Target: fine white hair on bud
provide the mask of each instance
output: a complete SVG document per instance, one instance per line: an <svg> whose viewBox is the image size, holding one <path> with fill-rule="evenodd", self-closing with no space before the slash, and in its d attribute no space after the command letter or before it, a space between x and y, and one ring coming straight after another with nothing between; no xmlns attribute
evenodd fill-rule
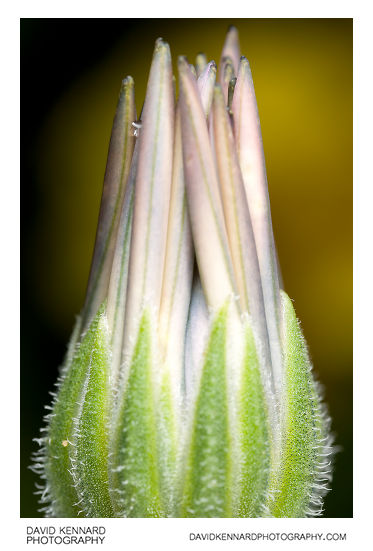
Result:
<svg viewBox="0 0 373 551"><path fill-rule="evenodd" d="M162 39L156 40L141 117L136 116L133 77L123 79L112 130L95 245L85 302L77 321L43 426L31 467L42 479L36 491L46 517L302 517L322 515L324 494L330 489L333 449L329 419L314 377L305 341L290 298L283 292L273 234L261 131L249 60L241 56L237 28L229 28L218 65L199 52L194 67L183 55L177 59L179 94L176 98L170 46Z"/></svg>

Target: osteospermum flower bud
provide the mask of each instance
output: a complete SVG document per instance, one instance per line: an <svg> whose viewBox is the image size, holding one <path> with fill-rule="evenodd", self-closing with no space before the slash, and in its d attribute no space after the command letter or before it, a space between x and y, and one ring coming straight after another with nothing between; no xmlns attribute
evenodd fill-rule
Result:
<svg viewBox="0 0 373 551"><path fill-rule="evenodd" d="M198 53L195 69L184 56L178 59L179 97L175 99L170 48L161 38L156 41L141 120L136 119L133 78L124 79L113 126L94 253L84 307L74 330L43 432L33 468L44 480L40 501L47 517L299 517L321 515L323 496L331 479L330 456L332 452L329 424L312 371L307 348L289 296L281 289L272 227L261 131L249 61L240 55L237 29L230 27L224 44L217 77L216 63Z"/></svg>

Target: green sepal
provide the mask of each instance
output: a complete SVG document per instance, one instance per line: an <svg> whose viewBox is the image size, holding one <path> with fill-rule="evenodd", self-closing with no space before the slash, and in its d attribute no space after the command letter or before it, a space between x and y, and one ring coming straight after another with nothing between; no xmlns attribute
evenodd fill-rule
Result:
<svg viewBox="0 0 373 551"><path fill-rule="evenodd" d="M177 446L175 405L173 398L169 371L166 371L161 378L157 408L156 420L157 428L157 452L159 472L159 483L161 503L161 507L164 516L170 517L174 516L176 495L175 494L177 470L176 472L177 460Z"/></svg>
<svg viewBox="0 0 373 551"><path fill-rule="evenodd" d="M97 319L88 368L81 395L78 415L75 422L74 440L75 444L71 458L75 483L79 498L80 509L85 513L84 517L112 517L113 515L108 486L108 421L111 389L109 383L110 364L109 337L108 326L106 316L103 314Z"/></svg>
<svg viewBox="0 0 373 551"><path fill-rule="evenodd" d="M51 504L51 516L77 518L80 509L77 503L79 499L74 484L74 479L72 473L71 450L75 446L74 421L78 414L81 395L89 366L93 347L95 342L100 316L103 310L103 305L80 342L76 344L74 354L70 350L71 363L63 368L58 390L50 416L49 425L45 441L45 463L44 470L47 483L46 487Z"/></svg>
<svg viewBox="0 0 373 551"><path fill-rule="evenodd" d="M281 455L279 465L274 468L270 485L270 497L268 507L269 515L275 517L288 517L292 518L310 516L314 514L311 504L320 473L319 465L324 453L325 444L328 439L327 433L328 429L317 387L311 371L311 366L305 341L291 301L285 292L281 291L281 298L283 333L283 360L284 372L281 419ZM319 494L326 488L322 484Z"/></svg>
<svg viewBox="0 0 373 551"><path fill-rule="evenodd" d="M191 431L191 438L187 455L185 473L185 482L183 490L180 516L197 518L199 517L231 517L232 489L231 442L229 422L228 397L226 374L226 340L228 307L224 306L216 315L212 322L208 343L205 353L199 391L197 398Z"/></svg>
<svg viewBox="0 0 373 551"><path fill-rule="evenodd" d="M244 357L238 400L238 426L239 442L241 453L239 496L236 517L262 517L262 510L268 489L270 461L269 434L270 434L268 414L259 360L252 330L249 324L246 324L245 330Z"/></svg>
<svg viewBox="0 0 373 551"><path fill-rule="evenodd" d="M120 399L117 413L115 417L110 448L112 453L110 464L111 493L115 512L115 516L141 518L162 516L157 459L156 428L153 385L153 360L152 333L149 313L144 310L140 323L138 335L129 369L128 379L124 393Z"/></svg>

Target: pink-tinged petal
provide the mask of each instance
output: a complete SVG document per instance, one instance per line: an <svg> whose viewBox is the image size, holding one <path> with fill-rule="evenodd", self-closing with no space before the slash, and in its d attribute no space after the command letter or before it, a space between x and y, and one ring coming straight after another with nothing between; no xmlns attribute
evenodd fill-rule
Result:
<svg viewBox="0 0 373 551"><path fill-rule="evenodd" d="M224 58L230 58L232 61L235 75L237 75L239 66L240 58L240 48L238 31L236 27L230 26L227 33L223 47L219 67L219 72L221 75L221 70L223 63Z"/></svg>
<svg viewBox="0 0 373 551"><path fill-rule="evenodd" d="M254 236L241 173L235 147L235 143L230 121L226 108L221 87L217 84L214 91L213 113L214 139L219 179L225 219L234 271L238 289L240 302L242 311L250 314L255 332L262 342L265 348L267 364L270 368L270 357L263 296L258 259Z"/></svg>
<svg viewBox="0 0 373 551"><path fill-rule="evenodd" d="M243 57L240 62L240 66L233 96L232 107L236 145L248 203L255 239L261 276L274 375L277 390L281 388L282 372L282 364L280 334L280 313L279 309L280 301L276 256L273 235L267 181L264 154L259 117L251 71L247 59Z"/></svg>
<svg viewBox="0 0 373 551"><path fill-rule="evenodd" d="M122 83L111 136L103 188L95 246L87 290L85 303L82 314L83 320L83 327L87 327L105 298L106 298L113 258L116 237L123 200L136 138L133 131L132 122L136 120L136 114L134 92L134 82L132 77L127 77Z"/></svg>
<svg viewBox="0 0 373 551"><path fill-rule="evenodd" d="M214 87L216 79L216 72L217 70L215 61L210 61L200 75L197 80L197 84L198 88L201 98L203 109L207 118L210 112L212 102L213 94Z"/></svg>
<svg viewBox="0 0 373 551"><path fill-rule="evenodd" d="M190 69L195 78L197 78L197 73L195 68L193 64L189 64Z"/></svg>
<svg viewBox="0 0 373 551"><path fill-rule="evenodd" d="M163 273L165 257L172 170L172 164L174 133L174 96L171 57L168 44L158 39L155 46L142 115L142 125L139 138L139 155L135 189L135 195L128 284L125 327L125 348L136 335L143 307L147 306L156 320L158 316L161 298Z"/></svg>
<svg viewBox="0 0 373 551"><path fill-rule="evenodd" d="M131 168L126 188L119 225L108 291L107 307L106 310L111 339L111 349L112 353L111 366L111 383L114 388L118 378L122 355L123 336L125 315L128 275L129 259L132 228L134 194L138 157L139 141L137 141L132 158Z"/></svg>
<svg viewBox="0 0 373 551"><path fill-rule="evenodd" d="M167 245L159 320L159 338L163 361L171 370L171 378L175 390L174 395L178 395L181 389L183 372L185 329L188 317L194 264L194 254L191 231L187 207L183 165L180 113L179 105L176 109L172 180L170 205L167 236Z"/></svg>
<svg viewBox="0 0 373 551"><path fill-rule="evenodd" d="M226 299L236 293L236 289L230 255L215 165L210 145L207 125L196 81L191 72L187 61L180 57L178 65L180 80L180 100L184 170L186 182L188 203L194 244L199 271L203 288L208 306L213 309L221 307Z"/></svg>

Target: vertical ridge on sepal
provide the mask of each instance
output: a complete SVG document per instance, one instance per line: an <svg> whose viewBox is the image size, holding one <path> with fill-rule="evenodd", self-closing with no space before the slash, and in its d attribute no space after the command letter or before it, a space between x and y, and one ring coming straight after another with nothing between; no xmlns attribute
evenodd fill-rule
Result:
<svg viewBox="0 0 373 551"><path fill-rule="evenodd" d="M103 312L98 318L89 359L88 369L79 401L79 410L74 422L74 446L71 455L72 471L79 500L79 506L85 513L86 517L113 517L108 485L108 426L111 403L109 334L106 316Z"/></svg>
<svg viewBox="0 0 373 551"><path fill-rule="evenodd" d="M145 310L142 316L131 362L128 371L128 378L124 391L118 399L117 409L113 416L110 443L110 489L115 516L136 517L161 517L161 498L159 488L159 476L157 458L157 431L155 417L155 407L153 362L156 352L153 346L152 330L149 312Z"/></svg>
<svg viewBox="0 0 373 551"><path fill-rule="evenodd" d="M179 431L180 427L180 415L175 414L179 412L180 402L180 396L175 397L172 391L171 370L169 370L160 375L159 386L156 401L157 452L157 456L159 475L160 508L162 512L162 516L169 517L173 517L175 512L176 500L176 495L178 450L181 444Z"/></svg>
<svg viewBox="0 0 373 551"><path fill-rule="evenodd" d="M226 354L226 339L228 308L228 304L219 310L212 321L208 343L204 354L203 365L194 411L192 414L190 440L186 451L183 493L181 499L181 516L196 518L230 517L232 505L232 467L229 406L228 401Z"/></svg>
<svg viewBox="0 0 373 551"><path fill-rule="evenodd" d="M322 498L328 489L325 480L330 480L330 470L324 459L332 454L331 440L328 423L311 370L311 366L305 341L291 301L285 292L281 291L281 307L283 319L284 383L282 393L282 445L280 462L273 470L270 481L267 513L274 517L296 517L313 516L322 510Z"/></svg>
<svg viewBox="0 0 373 551"><path fill-rule="evenodd" d="M246 322L244 329L244 351L242 371L237 402L238 416L238 423L237 430L239 437L239 444L241 450L239 496L237 507L236 516L253 518L262 516L263 507L267 494L270 464L270 432L268 410L261 373L260 361L256 349L255 342L250 324Z"/></svg>

